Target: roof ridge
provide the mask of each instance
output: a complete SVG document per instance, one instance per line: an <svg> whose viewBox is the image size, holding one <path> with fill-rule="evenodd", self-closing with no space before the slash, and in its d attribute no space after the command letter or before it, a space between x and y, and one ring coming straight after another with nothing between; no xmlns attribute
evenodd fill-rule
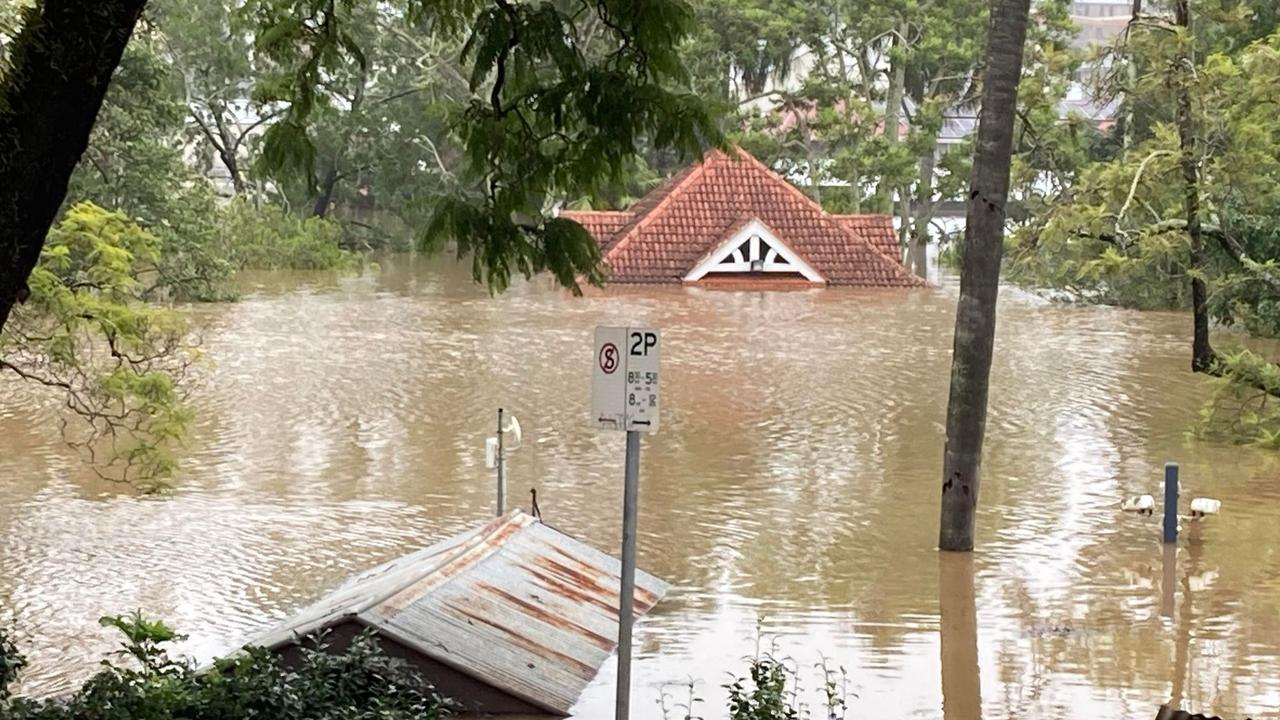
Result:
<svg viewBox="0 0 1280 720"><path fill-rule="evenodd" d="M598 215L630 215L634 214L632 211L624 209L620 210L599 210L595 209L589 210L576 210L566 209L559 211L560 216L564 216L568 215L575 216Z"/></svg>
<svg viewBox="0 0 1280 720"><path fill-rule="evenodd" d="M833 217L821 205L765 164L739 146L735 149L738 156L766 173L774 180L800 199L809 207L817 211L825 217Z"/></svg>
<svg viewBox="0 0 1280 720"><path fill-rule="evenodd" d="M529 525L524 520L525 515L520 509L514 509L506 514L495 518L473 535L449 550L441 560L431 565L431 571L420 575L413 575L411 579L350 609L353 614L360 615L376 607L390 602L416 588L426 591L432 590L454 578L457 573L451 573L444 577L438 569L456 563L473 565L497 551L498 547L490 547L487 541L509 525L515 525L518 531ZM419 597L426 592L418 592L414 597Z"/></svg>
<svg viewBox="0 0 1280 720"><path fill-rule="evenodd" d="M644 228L656 214L666 206L696 179L700 179L711 162L728 158L725 154L718 150L713 149L697 161L690 172L667 191L658 203L642 214L635 216L627 225L620 229L615 241L601 259L605 262L618 251L629 243L631 239L638 235L640 230ZM653 192L658 192L660 188Z"/></svg>
<svg viewBox="0 0 1280 720"><path fill-rule="evenodd" d="M879 259L891 264L895 270L911 278L919 280L914 274L907 273L900 262L895 261L884 253L867 239L855 233L837 220L837 216L828 212L818 203L758 159L740 147L736 147L738 156L762 170L804 202L810 208L817 211L825 219L831 220L831 225L847 236L852 238L869 250Z"/></svg>

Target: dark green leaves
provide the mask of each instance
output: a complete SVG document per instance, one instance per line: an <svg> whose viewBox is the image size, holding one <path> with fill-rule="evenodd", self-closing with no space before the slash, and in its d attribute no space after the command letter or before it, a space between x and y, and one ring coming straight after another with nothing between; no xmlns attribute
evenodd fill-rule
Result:
<svg viewBox="0 0 1280 720"><path fill-rule="evenodd" d="M280 657L262 648L249 648L200 672L188 661L169 656L165 645L183 638L161 623L134 614L102 618L102 624L116 628L125 636L122 653L133 661L120 665L104 660L102 670L75 691L61 697L40 701L6 698L3 681L10 681L23 661L0 632L0 717L10 720L246 720L257 718L276 720L436 720L447 715L451 705L403 661L384 654L371 634L357 636L345 649L329 648L323 636L311 636L297 652L297 661L286 666Z"/></svg>
<svg viewBox="0 0 1280 720"><path fill-rule="evenodd" d="M704 104L678 86L686 79L677 49L694 22L692 11L683 0L583 0L573 3L448 0L377 5L379 17L425 39L459 34L466 38L458 56L472 99L453 105L449 121L463 161L448 172L457 184L449 199L437 201L423 244L432 248L451 241L463 254L472 254L476 276L496 291L505 288L513 272L527 275L549 269L562 284L576 289L578 278L600 283L599 254L594 239L571 223L548 220L554 206L566 198L595 194L603 187L619 183L642 145L674 150L686 158L697 156L706 145L720 142L719 127ZM339 2L259 0L254 5L261 25L258 47L280 64L284 81L260 85L259 98L291 104L286 120L264 138L263 165L278 173L314 177L314 146L309 137L311 110L323 102L341 106L345 100L330 94L328 79L364 62L358 48L342 40L353 17L373 11L372 0Z"/></svg>

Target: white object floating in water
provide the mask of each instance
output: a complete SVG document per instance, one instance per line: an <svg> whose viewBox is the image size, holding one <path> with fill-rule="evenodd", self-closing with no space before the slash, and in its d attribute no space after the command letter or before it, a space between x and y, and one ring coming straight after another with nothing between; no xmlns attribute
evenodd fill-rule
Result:
<svg viewBox="0 0 1280 720"><path fill-rule="evenodd" d="M1201 517L1219 514L1221 506L1221 501L1213 498L1205 498L1204 497L1191 499L1190 508L1192 517Z"/></svg>
<svg viewBox="0 0 1280 720"><path fill-rule="evenodd" d="M1127 498L1121 504L1121 511L1130 512L1147 515L1153 515L1155 507L1155 501L1152 495L1146 494Z"/></svg>

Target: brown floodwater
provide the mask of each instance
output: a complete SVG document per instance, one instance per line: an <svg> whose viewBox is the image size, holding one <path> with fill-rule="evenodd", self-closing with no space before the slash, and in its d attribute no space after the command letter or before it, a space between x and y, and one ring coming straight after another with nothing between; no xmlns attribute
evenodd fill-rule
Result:
<svg viewBox="0 0 1280 720"><path fill-rule="evenodd" d="M1189 317L1049 304L1009 287L1002 295L976 553L959 557L934 550L955 286L916 291L725 292L678 288L619 289L578 299L536 280L493 299L451 261L399 257L361 276L265 275L246 278L248 295L239 303L193 307L212 364L194 399L198 419L172 495L142 499L96 479L59 440L57 402L13 381L0 385L0 618L32 660L21 690L41 694L63 691L88 675L117 641L95 622L101 614L139 608L190 635L181 649L202 660L233 648L350 574L483 521L493 510L493 482L482 452L500 406L517 415L525 430L524 446L509 455L510 495L521 505L535 486L547 522L614 553L620 530L623 436L589 427L590 341L596 324L647 324L663 329L663 428L642 447L640 566L673 583L669 596L638 625L633 716L659 719L695 686L700 717L725 718L723 684L759 646L789 660L799 672L805 701L819 702L820 662L847 670L849 717L1151 717L1164 701L1231 716L1276 717L1280 709L1280 455L1192 440L1186 435L1208 390L1188 369ZM1123 496L1159 492L1163 463L1180 461L1186 494L1221 498L1223 514L1187 530L1176 554L1162 554L1158 519L1119 513ZM610 663L583 696L576 717L610 717L614 668Z"/></svg>

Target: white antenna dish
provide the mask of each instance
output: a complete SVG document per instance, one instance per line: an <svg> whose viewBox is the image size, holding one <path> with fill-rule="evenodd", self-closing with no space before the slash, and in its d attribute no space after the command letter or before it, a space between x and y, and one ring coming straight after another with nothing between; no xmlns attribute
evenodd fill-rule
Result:
<svg viewBox="0 0 1280 720"><path fill-rule="evenodd" d="M504 450L519 448L522 444L522 428L517 418L513 415L507 415L508 421L503 429L504 432L511 433L514 443L510 445L504 444Z"/></svg>

